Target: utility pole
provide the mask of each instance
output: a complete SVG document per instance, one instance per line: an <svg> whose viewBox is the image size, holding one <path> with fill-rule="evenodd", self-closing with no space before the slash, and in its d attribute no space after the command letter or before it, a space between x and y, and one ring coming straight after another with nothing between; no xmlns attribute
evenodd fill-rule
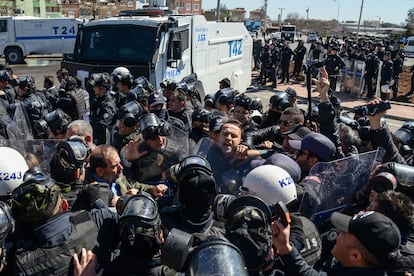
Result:
<svg viewBox="0 0 414 276"><path fill-rule="evenodd" d="M264 18L263 23L264 21L263 25L265 33L267 30L267 14L268 0L265 0L264 3Z"/></svg>
<svg viewBox="0 0 414 276"><path fill-rule="evenodd" d="M280 12L280 20L279 24L280 26L282 22L282 18L283 10L285 10L285 8L279 8Z"/></svg>
<svg viewBox="0 0 414 276"><path fill-rule="evenodd" d="M220 0L217 0L217 4L216 17L216 21L219 22L220 20Z"/></svg>
<svg viewBox="0 0 414 276"><path fill-rule="evenodd" d="M364 0L362 0L360 11L358 23L357 32L356 36L358 37L359 33L361 20L363 8L364 2Z"/></svg>
<svg viewBox="0 0 414 276"><path fill-rule="evenodd" d="M305 26L307 26L305 28L308 32L308 28L309 14L309 6L306 10L306 14L307 14L306 18L306 22Z"/></svg>

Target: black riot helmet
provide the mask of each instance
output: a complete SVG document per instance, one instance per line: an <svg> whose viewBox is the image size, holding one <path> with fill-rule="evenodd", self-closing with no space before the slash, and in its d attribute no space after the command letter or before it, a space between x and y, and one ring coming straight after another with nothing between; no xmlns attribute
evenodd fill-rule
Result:
<svg viewBox="0 0 414 276"><path fill-rule="evenodd" d="M0 81L2 82L6 81L10 81L11 79L11 77L8 71L4 69L0 70Z"/></svg>
<svg viewBox="0 0 414 276"><path fill-rule="evenodd" d="M252 98L251 102L250 106L251 104L251 109L253 110L257 110L262 113L263 111L263 105L261 99L259 97L255 97L253 98Z"/></svg>
<svg viewBox="0 0 414 276"><path fill-rule="evenodd" d="M135 101L130 101L119 108L118 114L120 119L122 119L125 126L130 127L137 125L137 124L141 115L143 111L143 109L140 104L139 104Z"/></svg>
<svg viewBox="0 0 414 276"><path fill-rule="evenodd" d="M93 73L88 81L88 85L89 83L90 87L99 86L106 87L104 88L109 88L111 83L110 82L110 77L108 73Z"/></svg>
<svg viewBox="0 0 414 276"><path fill-rule="evenodd" d="M158 135L163 136L169 136L170 134L170 127L168 123L160 120L155 114L151 113L146 113L141 117L140 122L140 126L144 140L151 139L152 139Z"/></svg>
<svg viewBox="0 0 414 276"><path fill-rule="evenodd" d="M69 124L73 121L69 115L59 108L57 109L53 111L46 114L44 120L39 120L34 122L34 129L36 133L37 137L48 138L49 133L49 129L56 135L65 133Z"/></svg>
<svg viewBox="0 0 414 276"><path fill-rule="evenodd" d="M217 92L216 93L214 97L214 102L217 103L217 102L221 104L222 105L230 106L233 102L235 97L235 92L232 88L228 87L230 88L224 88L220 90Z"/></svg>
<svg viewBox="0 0 414 276"><path fill-rule="evenodd" d="M409 145L410 147L414 147L414 121L409 121L407 122L406 122L397 130L393 133L396 138L400 141L402 145Z"/></svg>
<svg viewBox="0 0 414 276"><path fill-rule="evenodd" d="M121 247L125 250L128 255L138 256L144 259L150 259L157 253L160 248L161 242L159 233L161 221L160 221L157 204L151 196L145 192L141 192L133 196L125 197L117 207L117 211L121 213L120 219L121 229Z"/></svg>
<svg viewBox="0 0 414 276"><path fill-rule="evenodd" d="M76 181L75 175L74 173L77 168L83 170L85 164L85 160L87 159L91 152L89 147L80 137L76 136L71 136L68 140L60 142L56 147L56 152L53 157L50 163L50 170L51 176L61 188L65 192L69 191L71 184Z"/></svg>
<svg viewBox="0 0 414 276"><path fill-rule="evenodd" d="M281 111L291 106L290 101L289 103L288 97L289 97L287 93L283 91L277 91L271 97L269 101L270 104L275 107Z"/></svg>
<svg viewBox="0 0 414 276"><path fill-rule="evenodd" d="M154 87L150 81L149 83L149 80L143 76L140 76L136 78L133 83L135 88L135 86L140 86L144 89L149 93L155 92L154 91Z"/></svg>
<svg viewBox="0 0 414 276"><path fill-rule="evenodd" d="M240 249L246 261L246 266L249 271L259 271L266 262L266 259L272 247L272 243L270 227L271 213L270 208L259 198L252 196L242 196L231 201L225 213L226 219L226 237Z"/></svg>
<svg viewBox="0 0 414 276"><path fill-rule="evenodd" d="M218 188L214 179L209 162L203 157L194 155L195 156L189 156L185 158L178 164L172 166L167 172L167 178L178 187L178 197L180 202L188 217L199 217L208 212L212 206L215 198L218 192Z"/></svg>
<svg viewBox="0 0 414 276"><path fill-rule="evenodd" d="M234 100L234 106L240 106L244 108L249 111L251 110L251 107L252 99L244 94L239 94L241 95L236 96Z"/></svg>
<svg viewBox="0 0 414 276"><path fill-rule="evenodd" d="M243 256L240 250L233 244L223 237L213 236L203 241L192 253L188 268L186 275L206 275L247 276L248 274Z"/></svg>

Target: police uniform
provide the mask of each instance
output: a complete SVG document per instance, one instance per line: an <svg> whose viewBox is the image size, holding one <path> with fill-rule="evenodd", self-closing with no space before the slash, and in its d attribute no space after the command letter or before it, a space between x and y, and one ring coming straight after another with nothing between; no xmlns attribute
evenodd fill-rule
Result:
<svg viewBox="0 0 414 276"><path fill-rule="evenodd" d="M283 83L285 80L286 78L286 82L289 83L289 68L292 57L292 56L296 55L294 53L288 45L284 45L281 51L281 66L282 72L281 79L280 83Z"/></svg>
<svg viewBox="0 0 414 276"><path fill-rule="evenodd" d="M374 85L376 84L377 77L379 66L380 61L376 55L374 54L376 53L371 53L367 58L366 62L365 71L365 81L367 88L367 98L373 98L375 93L375 89Z"/></svg>
<svg viewBox="0 0 414 276"><path fill-rule="evenodd" d="M117 115L117 109L114 101L109 92L106 92L104 96L98 98L96 97L92 98L91 107L90 122L93 128L94 142L96 145L105 144L108 139L107 134L112 126L116 123Z"/></svg>
<svg viewBox="0 0 414 276"><path fill-rule="evenodd" d="M336 91L336 84L339 73L341 68L345 67L345 64L342 58L336 53L334 54L329 54L326 59L324 63L326 67L326 70L328 74L330 83L330 88L334 91Z"/></svg>

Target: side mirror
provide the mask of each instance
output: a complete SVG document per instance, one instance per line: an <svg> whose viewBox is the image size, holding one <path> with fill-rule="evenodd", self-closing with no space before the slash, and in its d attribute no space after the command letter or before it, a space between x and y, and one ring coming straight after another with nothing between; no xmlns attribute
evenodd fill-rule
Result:
<svg viewBox="0 0 414 276"><path fill-rule="evenodd" d="M172 59L175 60L180 60L182 57L182 47L181 40L173 40L172 45Z"/></svg>

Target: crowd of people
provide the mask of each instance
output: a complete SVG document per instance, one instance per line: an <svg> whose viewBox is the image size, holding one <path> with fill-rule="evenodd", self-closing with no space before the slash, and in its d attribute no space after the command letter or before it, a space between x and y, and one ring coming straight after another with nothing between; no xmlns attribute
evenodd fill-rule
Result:
<svg viewBox="0 0 414 276"><path fill-rule="evenodd" d="M299 40L295 49L291 49L290 41L278 40L273 41L270 39L264 42L260 39L255 40L253 53L254 59L254 69L260 71L258 83L264 85L269 81L272 81L271 88L277 88L277 78L281 79L279 83L289 83L290 77L299 80L302 73L304 61L306 65L321 63L325 65L328 72L331 88L336 92L338 80L342 85L341 89L346 93L351 93L350 81L346 78L352 75L351 71L355 68L361 71L360 74L354 74L359 78L364 81L361 88L360 95L369 100L374 99L377 83L380 83L382 100L397 99L398 96L399 79L403 71L404 53L400 43L397 43L393 40L377 41L362 38L355 40L352 38L345 38L342 44L335 38L328 37L324 42L318 39L311 42L309 50L304 46L303 40ZM414 92L414 65L411 69L412 76L411 81L411 87L406 96L411 96ZM289 66L293 62L293 71Z"/></svg>
<svg viewBox="0 0 414 276"><path fill-rule="evenodd" d="M341 114L339 99L332 95L335 67L326 62L315 88L320 94L319 104L306 112L297 107L295 90L291 88L273 93L266 111L261 100L233 90L229 78L222 79L215 94L206 96L202 104L190 78L185 82L164 81L159 91L143 76L134 77L126 67L118 67L110 73L93 73L83 87L81 81L64 69L57 71L58 85L52 76L45 76L43 90L38 89L30 76L15 78L10 68L4 67L0 72L2 119L0 157L0 219L1 275L175 275L182 273L189 275L384 275L411 275L414 271L414 122L407 122L393 134L388 128L381 99L373 99L357 117L349 118ZM285 64L307 51L291 50L286 43L281 52L282 81L289 81L289 69ZM299 75L303 65L295 63L295 76ZM271 74L273 87L277 85L274 70ZM264 72L261 80L266 81L267 76Z"/></svg>

